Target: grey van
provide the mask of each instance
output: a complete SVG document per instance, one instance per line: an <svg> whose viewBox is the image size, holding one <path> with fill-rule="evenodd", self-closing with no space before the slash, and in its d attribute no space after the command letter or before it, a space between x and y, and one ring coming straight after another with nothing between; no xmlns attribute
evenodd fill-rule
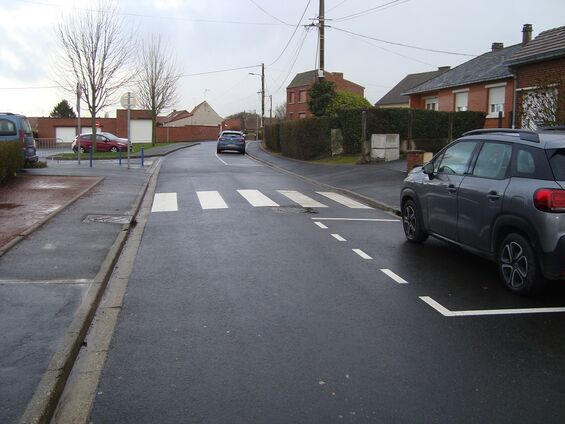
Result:
<svg viewBox="0 0 565 424"><path fill-rule="evenodd" d="M23 155L26 163L33 163L38 161L38 156L36 152L36 145L30 123L26 117L22 115L10 113L0 113L0 142L5 141L21 141L23 145Z"/></svg>
<svg viewBox="0 0 565 424"><path fill-rule="evenodd" d="M541 290L548 280L565 279L565 131L545 129L538 131L503 129L469 131L436 154L430 162L411 171L405 180L401 193L401 210L405 236L409 242L423 242L430 235L461 247L468 251L493 260L497 263L500 277L508 289L519 294L528 294Z"/></svg>

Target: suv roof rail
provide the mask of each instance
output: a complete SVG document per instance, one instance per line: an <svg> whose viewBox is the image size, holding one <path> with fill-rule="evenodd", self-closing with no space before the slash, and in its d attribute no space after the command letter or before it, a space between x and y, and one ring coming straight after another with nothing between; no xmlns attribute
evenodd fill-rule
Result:
<svg viewBox="0 0 565 424"><path fill-rule="evenodd" d="M469 131L463 134L463 136L477 135L486 134L518 134L520 139L523 140L538 143L540 142L539 135L536 131L521 129L499 128L492 128L490 129L478 129Z"/></svg>
<svg viewBox="0 0 565 424"><path fill-rule="evenodd" d="M565 131L565 125L555 125L557 126L552 126L540 127L539 129L542 131L561 131L559 132Z"/></svg>

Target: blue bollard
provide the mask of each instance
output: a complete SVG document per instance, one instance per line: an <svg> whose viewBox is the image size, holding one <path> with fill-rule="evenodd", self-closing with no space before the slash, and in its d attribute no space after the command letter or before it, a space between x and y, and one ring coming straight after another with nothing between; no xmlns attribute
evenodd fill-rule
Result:
<svg viewBox="0 0 565 424"><path fill-rule="evenodd" d="M119 166L123 165L122 164L122 153L121 148L122 147L118 148L119 158Z"/></svg>
<svg viewBox="0 0 565 424"><path fill-rule="evenodd" d="M142 146L141 151L141 167L145 166L144 165L144 149Z"/></svg>
<svg viewBox="0 0 565 424"><path fill-rule="evenodd" d="M91 169L93 165L93 148L91 147L89 151L89 165Z"/></svg>

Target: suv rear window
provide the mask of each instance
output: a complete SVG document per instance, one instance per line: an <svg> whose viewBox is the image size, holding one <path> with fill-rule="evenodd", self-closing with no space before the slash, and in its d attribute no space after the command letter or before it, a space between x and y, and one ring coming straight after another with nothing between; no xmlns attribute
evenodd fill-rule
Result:
<svg viewBox="0 0 565 424"><path fill-rule="evenodd" d="M4 119L0 119L0 136L12 136L17 134L15 125L12 121Z"/></svg>
<svg viewBox="0 0 565 424"><path fill-rule="evenodd" d="M560 149L556 150L552 150L548 151L548 155L550 164L556 179L556 180L561 181L565 181L565 149Z"/></svg>

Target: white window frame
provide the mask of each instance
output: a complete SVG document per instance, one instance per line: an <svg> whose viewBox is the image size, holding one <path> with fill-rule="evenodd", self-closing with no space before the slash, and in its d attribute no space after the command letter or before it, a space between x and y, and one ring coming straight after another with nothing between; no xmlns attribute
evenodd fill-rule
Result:
<svg viewBox="0 0 565 424"><path fill-rule="evenodd" d="M468 99L469 89L465 89L461 90L455 90L453 91L454 97L454 111L458 112L459 111L468 111Z"/></svg>
<svg viewBox="0 0 565 424"><path fill-rule="evenodd" d="M439 97L435 96L434 97L430 97L424 98L425 102L425 109L428 110L438 111L439 109Z"/></svg>
<svg viewBox="0 0 565 424"><path fill-rule="evenodd" d="M294 104L295 102L295 92L293 91L289 91L289 99L288 103L290 104Z"/></svg>
<svg viewBox="0 0 565 424"><path fill-rule="evenodd" d="M486 85L485 88L488 89L488 105L487 114L486 118L498 118L499 111L501 111L504 118L505 112L506 83L499 83L495 84Z"/></svg>

